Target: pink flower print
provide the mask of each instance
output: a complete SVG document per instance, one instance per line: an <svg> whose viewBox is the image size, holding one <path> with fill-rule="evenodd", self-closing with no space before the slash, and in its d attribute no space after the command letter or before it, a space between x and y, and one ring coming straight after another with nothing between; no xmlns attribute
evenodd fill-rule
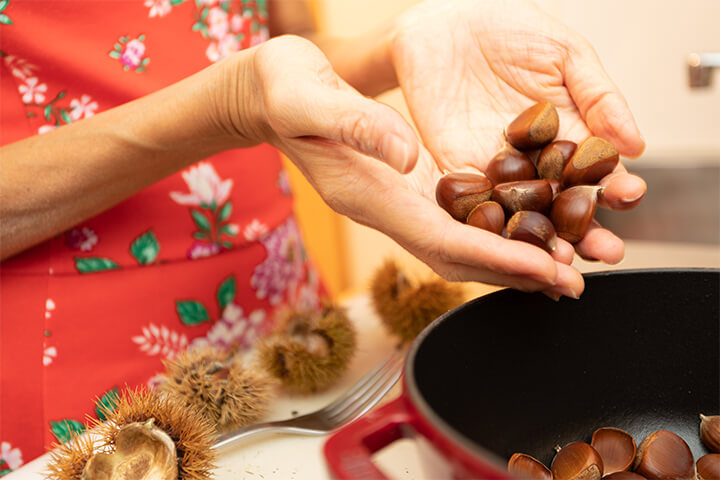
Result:
<svg viewBox="0 0 720 480"><path fill-rule="evenodd" d="M57 351L56 347L52 346L45 348L43 354L43 365L45 366L49 366L57 356Z"/></svg>
<svg viewBox="0 0 720 480"><path fill-rule="evenodd" d="M258 32L251 35L250 42L250 47L258 45L268 40L269 38L269 33L267 28L261 28Z"/></svg>
<svg viewBox="0 0 720 480"><path fill-rule="evenodd" d="M26 60L13 55L7 55L4 60L6 66L11 72L14 77L23 80L32 76L37 68L37 66L32 64Z"/></svg>
<svg viewBox="0 0 720 480"><path fill-rule="evenodd" d="M88 95L82 95L80 99L75 99L71 100L70 105L71 110L70 113L72 120L78 120L84 118L88 118L93 116L98 108L97 102L91 100L93 99Z"/></svg>
<svg viewBox="0 0 720 480"><path fill-rule="evenodd" d="M3 441L0 445L0 463L5 463L10 470L15 470L19 468L23 463L22 454L19 448L12 448L12 445L8 442Z"/></svg>
<svg viewBox="0 0 720 480"><path fill-rule="evenodd" d="M290 196L292 194L291 187L288 174L283 168L278 174L277 183L278 186L284 195Z"/></svg>
<svg viewBox="0 0 720 480"><path fill-rule="evenodd" d="M246 348L250 346L257 337L263 325L266 315L263 309L254 310L247 318L241 306L231 302L223 310L222 317L213 325L204 338L198 338L193 341L190 348L194 348L208 345L225 349L241 347Z"/></svg>
<svg viewBox="0 0 720 480"><path fill-rule="evenodd" d="M53 130L57 127L56 125L52 125L46 124L47 125L43 125L38 128L38 134L44 134L49 132Z"/></svg>
<svg viewBox="0 0 720 480"><path fill-rule="evenodd" d="M209 13L207 18L208 34L210 38L218 40L226 36L230 28L228 14L225 10L219 7L214 7L209 10Z"/></svg>
<svg viewBox="0 0 720 480"><path fill-rule="evenodd" d="M180 192L171 192L170 197L176 202L181 205L188 205L206 207L213 204L217 205L221 205L225 203L229 196L233 185L233 179L221 180L211 163L205 162L201 162L182 173L182 177L186 183L190 192L188 195Z"/></svg>
<svg viewBox="0 0 720 480"><path fill-rule="evenodd" d="M138 67L142 61L145 50L145 44L141 41L137 39L133 39L127 43L121 57L121 61L124 65L134 69Z"/></svg>
<svg viewBox="0 0 720 480"><path fill-rule="evenodd" d="M265 261L256 267L251 278L251 285L256 291L257 298L262 299L267 298L272 305L277 305L281 302L286 290L293 287L303 277L305 255L297 225L293 217L288 220L261 240L268 252L268 256Z"/></svg>
<svg viewBox="0 0 720 480"><path fill-rule="evenodd" d="M257 219L253 219L245 228L243 232L243 236L249 241L254 241L258 240L268 233L268 227Z"/></svg>
<svg viewBox="0 0 720 480"><path fill-rule="evenodd" d="M222 38L215 42L211 42L206 50L206 57L213 62L220 60L240 50L241 48L240 41L235 34L228 33Z"/></svg>
<svg viewBox="0 0 720 480"><path fill-rule="evenodd" d="M231 19L230 20L230 26L231 30L233 33L237 33L241 32L244 23L244 19L242 15L236 13L236 14L232 15Z"/></svg>
<svg viewBox="0 0 720 480"><path fill-rule="evenodd" d="M18 90L22 96L22 101L26 104L36 103L39 104L45 102L45 93L47 90L47 85L44 83L38 83L39 81L37 77L26 78L24 84L18 86Z"/></svg>
<svg viewBox="0 0 720 480"><path fill-rule="evenodd" d="M172 8L170 0L147 0L143 3L146 7L150 8L149 17L152 18L157 16L162 17L166 15L170 12Z"/></svg>
<svg viewBox="0 0 720 480"><path fill-rule="evenodd" d="M91 251L98 242L98 238L94 231L87 227L82 227L81 229L77 228L73 228L65 233L65 242L67 246L73 249L79 249L82 251Z"/></svg>
<svg viewBox="0 0 720 480"><path fill-rule="evenodd" d="M165 378L163 374L159 373L149 378L146 383L149 390L156 391L165 383Z"/></svg>
<svg viewBox="0 0 720 480"><path fill-rule="evenodd" d="M190 248L187 255L189 259L195 259L209 257L220 253L220 246L216 243L198 242L194 242Z"/></svg>

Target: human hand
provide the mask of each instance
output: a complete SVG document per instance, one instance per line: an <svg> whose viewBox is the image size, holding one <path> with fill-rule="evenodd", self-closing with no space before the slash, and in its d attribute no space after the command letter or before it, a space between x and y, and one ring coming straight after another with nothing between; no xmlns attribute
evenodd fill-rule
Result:
<svg viewBox="0 0 720 480"><path fill-rule="evenodd" d="M642 153L644 144L627 104L604 70L594 50L582 37L548 16L527 0L497 0L480 2L469 0L430 0L407 11L397 22L391 45L392 57L399 83L424 142L443 170L485 169L489 161L503 146L503 130L517 114L538 101L549 101L557 107L560 119L558 138L580 142L591 135L603 137L615 145L621 155L636 157ZM605 188L600 200L600 206L625 211L636 205L644 195L646 186L642 178L629 174L620 163L615 171L600 182ZM574 246L581 256L611 263L618 263L624 255L624 245L618 237L594 223L583 240ZM555 258L568 264L573 260L573 249L561 239Z"/></svg>
<svg viewBox="0 0 720 480"><path fill-rule="evenodd" d="M233 128L276 146L296 164L328 204L336 211L386 234L449 280L480 281L528 290L544 290L554 285L560 293L573 296L582 285L582 277L569 267L555 261L543 251L529 244L507 241L496 235L455 221L438 206L434 199L435 184L441 173L429 153L420 146L412 129L397 112L387 106L362 96L338 77L323 54L311 43L296 37L286 36L271 40L256 49L248 78L253 79L247 97L261 99L253 104L237 102L242 108L230 115Z"/></svg>

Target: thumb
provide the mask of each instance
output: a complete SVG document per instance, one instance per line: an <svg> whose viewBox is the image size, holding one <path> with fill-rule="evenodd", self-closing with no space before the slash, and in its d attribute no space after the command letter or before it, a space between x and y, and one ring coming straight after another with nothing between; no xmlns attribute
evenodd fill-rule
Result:
<svg viewBox="0 0 720 480"><path fill-rule="evenodd" d="M603 67L594 49L585 41L581 39L576 42L573 54L568 59L566 66L565 79L567 87L584 120L594 135L607 139L614 145L622 155L630 157L637 157L644 151L645 145L626 100L612 81Z"/></svg>
<svg viewBox="0 0 720 480"><path fill-rule="evenodd" d="M355 150L383 161L401 173L406 173L412 170L417 160L419 149L418 142L413 130L397 111L388 106L363 96L349 87L334 88L313 80L307 80L295 84L293 99L287 103L276 118L270 118L271 127L281 136L291 137L314 136L346 145Z"/></svg>

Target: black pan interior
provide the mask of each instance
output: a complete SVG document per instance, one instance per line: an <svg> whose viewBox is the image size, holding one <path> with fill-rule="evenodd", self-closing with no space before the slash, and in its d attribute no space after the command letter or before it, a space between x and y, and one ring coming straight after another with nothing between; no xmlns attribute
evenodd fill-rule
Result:
<svg viewBox="0 0 720 480"><path fill-rule="evenodd" d="M698 439L699 413L720 414L720 270L646 270L586 275L586 289L580 301L564 299L557 303L541 295L505 290L473 301L437 320L409 355L408 382L411 396L425 399L418 405L432 416L436 415L478 452L492 451L504 462L515 452L525 452L549 464L554 454L553 447L580 440L589 442L594 429L608 425L628 430L638 443L649 433L663 428L683 436L697 458L708 451Z"/></svg>

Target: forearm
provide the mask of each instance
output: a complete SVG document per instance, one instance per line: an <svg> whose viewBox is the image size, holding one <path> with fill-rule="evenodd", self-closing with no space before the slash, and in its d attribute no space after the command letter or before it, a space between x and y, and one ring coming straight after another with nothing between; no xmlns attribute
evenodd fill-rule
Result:
<svg viewBox="0 0 720 480"><path fill-rule="evenodd" d="M147 96L70 125L2 147L0 153L0 258L4 259L53 236L107 209L149 185L196 161L229 148L248 146L258 142L237 134L236 125L228 126L217 113L223 105L233 102L241 108L246 101L232 84L242 84L225 72L223 64L216 64L180 82Z"/></svg>

